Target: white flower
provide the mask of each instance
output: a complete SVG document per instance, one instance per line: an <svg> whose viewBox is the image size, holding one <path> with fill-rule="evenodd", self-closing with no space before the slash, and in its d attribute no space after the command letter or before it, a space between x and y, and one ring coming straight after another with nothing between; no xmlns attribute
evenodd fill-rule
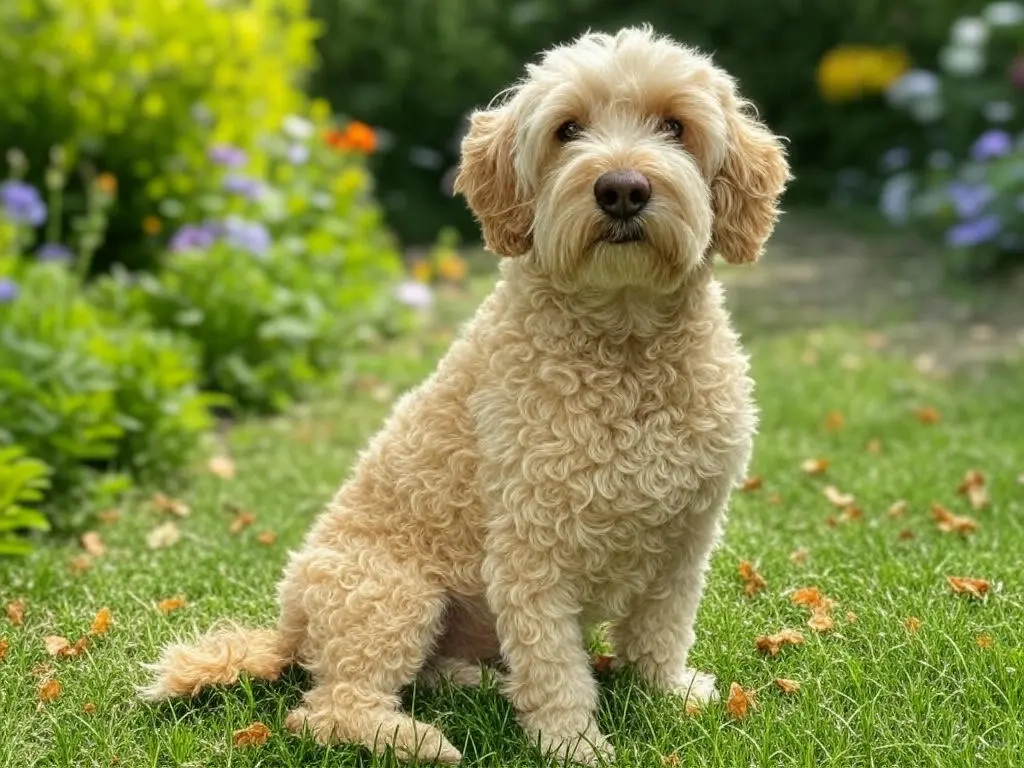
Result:
<svg viewBox="0 0 1024 768"><path fill-rule="evenodd" d="M288 115L283 122L283 131L292 139L298 141L305 141L312 137L314 132L314 125L309 121L297 115Z"/></svg>
<svg viewBox="0 0 1024 768"><path fill-rule="evenodd" d="M988 5L982 12L984 19L992 26L1015 26L1024 23L1024 4L1010 0L1002 2L995 2Z"/></svg>
<svg viewBox="0 0 1024 768"><path fill-rule="evenodd" d="M915 100L910 104L909 110L914 119L921 123L929 123L934 122L940 118L944 113L944 106L942 100L936 97Z"/></svg>
<svg viewBox="0 0 1024 768"><path fill-rule="evenodd" d="M992 123L1004 123L1009 121L1013 118L1015 111L1013 105L1007 101L991 101L984 104L982 110L985 119Z"/></svg>
<svg viewBox="0 0 1024 768"><path fill-rule="evenodd" d="M990 31L988 26L983 18L975 17L961 17L954 22L951 29L951 40L954 46L960 46L974 48L983 46L988 40Z"/></svg>
<svg viewBox="0 0 1024 768"><path fill-rule="evenodd" d="M915 186L915 179L910 173L900 173L889 178L885 183L881 192L880 205L881 211L890 222L897 225L905 224L909 217L911 199Z"/></svg>
<svg viewBox="0 0 1024 768"><path fill-rule="evenodd" d="M424 309L430 306L433 301L433 294L429 286L417 281L408 280L401 283L396 287L395 296L402 303L417 309Z"/></svg>
<svg viewBox="0 0 1024 768"><path fill-rule="evenodd" d="M907 72L892 83L887 90L886 96L893 106L906 106L914 100L925 98L935 98L939 96L941 89L941 82L938 76L931 71L920 69L915 69Z"/></svg>
<svg viewBox="0 0 1024 768"><path fill-rule="evenodd" d="M945 71L952 75L962 77L970 77L980 74L985 66L985 59L983 53L977 48L957 44L943 49L939 55L940 64Z"/></svg>

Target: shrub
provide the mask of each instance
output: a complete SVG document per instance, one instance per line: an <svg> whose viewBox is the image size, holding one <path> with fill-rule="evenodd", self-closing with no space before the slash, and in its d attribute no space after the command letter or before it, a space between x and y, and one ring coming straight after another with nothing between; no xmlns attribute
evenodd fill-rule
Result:
<svg viewBox="0 0 1024 768"><path fill-rule="evenodd" d="M884 161L889 173L880 199L883 212L893 224L913 227L943 243L951 268L959 273L980 274L1010 259L1019 260L1024 251L1024 116L1021 112L1024 84L1024 58L1018 53L1024 43L1024 3L999 1L986 7L980 16L958 18L951 26L947 44L938 56L936 69L916 69L894 83L887 94L895 109L913 116L920 123L918 142L891 148Z"/></svg>
<svg viewBox="0 0 1024 768"><path fill-rule="evenodd" d="M29 180L40 187L50 146L64 145L75 163L86 160L112 174L121 186L106 243L96 263L102 266L115 259L136 266L148 266L157 251L143 224L161 199L166 206L188 206L195 176L181 167L205 162L206 130L212 130L216 140L255 150L253 136L279 125L284 116L303 106L304 96L298 87L312 59L312 42L317 26L306 17L306 0L139 0L129 3L112 0L24 0L0 3L0 81L5 83L4 99L0 100L0 146L17 147L26 153L33 173ZM84 189L75 186L64 201L71 216L84 210Z"/></svg>
<svg viewBox="0 0 1024 768"><path fill-rule="evenodd" d="M43 462L27 457L24 450L17 446L0 447L0 556L19 555L28 553L32 547L22 534L32 530L45 532L49 530L49 524L44 516L33 507L41 501L48 486L48 468Z"/></svg>

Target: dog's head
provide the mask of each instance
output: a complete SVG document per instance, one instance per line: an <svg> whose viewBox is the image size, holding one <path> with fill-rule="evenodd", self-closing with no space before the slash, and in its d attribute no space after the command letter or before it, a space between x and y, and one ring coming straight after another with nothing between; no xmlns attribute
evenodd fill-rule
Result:
<svg viewBox="0 0 1024 768"><path fill-rule="evenodd" d="M632 285L670 291L715 250L731 263L749 263L758 259L778 217L778 202L791 175L781 142L755 117L731 77L698 52L655 35L649 27L625 29L616 35L590 34L546 52L500 104L474 113L462 146L462 158L455 184L480 222L486 246L498 255L513 257L530 252L555 283L570 288L581 286L614 288Z"/></svg>

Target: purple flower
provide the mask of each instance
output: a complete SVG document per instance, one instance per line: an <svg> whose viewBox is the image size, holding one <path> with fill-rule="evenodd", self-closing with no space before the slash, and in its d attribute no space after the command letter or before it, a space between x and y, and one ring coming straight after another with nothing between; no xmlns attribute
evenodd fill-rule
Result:
<svg viewBox="0 0 1024 768"><path fill-rule="evenodd" d="M224 230L226 241L234 246L247 251L257 256L264 255L269 249L271 245L271 239L269 231L262 224L258 222L233 218L226 221Z"/></svg>
<svg viewBox="0 0 1024 768"><path fill-rule="evenodd" d="M433 300L433 294L429 286L417 281L408 280L401 283L396 287L395 294L398 301L411 307L418 309L424 309L430 306Z"/></svg>
<svg viewBox="0 0 1024 768"><path fill-rule="evenodd" d="M947 192L959 217L963 219L971 219L979 215L989 203L995 199L995 192L990 186L983 184L975 184L959 181L948 184Z"/></svg>
<svg viewBox="0 0 1024 768"><path fill-rule="evenodd" d="M17 284L8 278L0 278L0 304L12 302L17 296L19 292Z"/></svg>
<svg viewBox="0 0 1024 768"><path fill-rule="evenodd" d="M1003 225L997 216L992 215L963 222L949 229L946 234L947 245L957 248L976 246L993 240L999 235Z"/></svg>
<svg viewBox="0 0 1024 768"><path fill-rule="evenodd" d="M41 261L47 262L62 263L71 261L73 257L71 250L59 243L45 243L38 248L36 252L36 257Z"/></svg>
<svg viewBox="0 0 1024 768"><path fill-rule="evenodd" d="M300 165L306 163L310 155L310 151L305 145L299 144L292 144L287 150L286 155L288 162L294 165Z"/></svg>
<svg viewBox="0 0 1024 768"><path fill-rule="evenodd" d="M204 250L212 246L216 239L216 233L208 226L187 225L180 228L170 240L169 247L172 252L180 252L192 250Z"/></svg>
<svg viewBox="0 0 1024 768"><path fill-rule="evenodd" d="M977 140L971 149L971 157L978 161L982 161L1000 157L1009 153L1013 147L1012 137L1006 131L999 129L991 129L982 134Z"/></svg>
<svg viewBox="0 0 1024 768"><path fill-rule="evenodd" d="M223 182L223 188L227 193L239 195L249 200L255 201L262 195L263 189L261 182L252 178L237 174L231 174L226 177Z"/></svg>
<svg viewBox="0 0 1024 768"><path fill-rule="evenodd" d="M208 156L216 164L228 167L239 167L244 165L247 161L247 157L244 151L234 146L222 144L213 146L209 149Z"/></svg>
<svg viewBox="0 0 1024 768"><path fill-rule="evenodd" d="M32 186L24 182L16 180L9 180L0 185L0 203L9 217L17 223L37 227L45 221L47 213L47 207L37 190Z"/></svg>

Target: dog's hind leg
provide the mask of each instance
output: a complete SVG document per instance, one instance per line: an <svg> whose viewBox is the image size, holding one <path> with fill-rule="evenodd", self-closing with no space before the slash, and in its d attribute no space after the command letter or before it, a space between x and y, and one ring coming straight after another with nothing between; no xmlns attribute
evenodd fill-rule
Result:
<svg viewBox="0 0 1024 768"><path fill-rule="evenodd" d="M414 680L442 627L446 598L444 590L417 572L416 565L397 562L387 551L360 544L347 551L315 550L299 555L290 566L307 619L305 639L299 654L300 663L312 673L314 687L304 695L303 703L289 714L285 724L295 732L307 728L319 742L356 742L379 754L390 745L399 758L459 762L461 756L436 727L417 721L400 710L399 690Z"/></svg>

